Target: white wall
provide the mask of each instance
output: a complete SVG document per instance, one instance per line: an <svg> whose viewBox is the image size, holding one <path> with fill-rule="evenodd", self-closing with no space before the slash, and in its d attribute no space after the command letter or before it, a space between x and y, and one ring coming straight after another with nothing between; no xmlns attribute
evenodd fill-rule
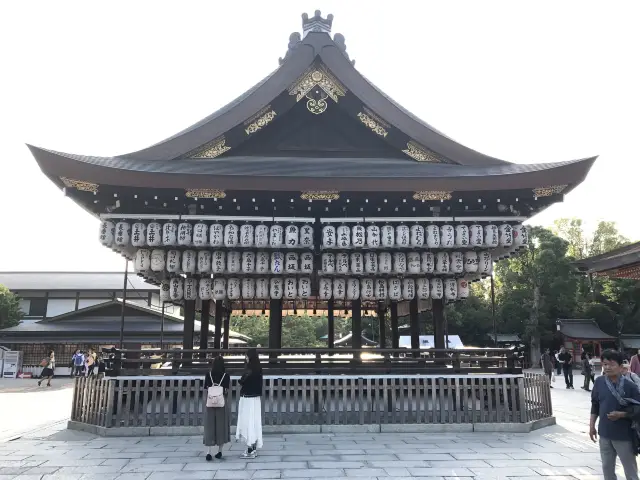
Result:
<svg viewBox="0 0 640 480"><path fill-rule="evenodd" d="M76 299L49 299L47 305L47 318L55 317L64 313L70 312L75 310L76 303Z"/></svg>
<svg viewBox="0 0 640 480"><path fill-rule="evenodd" d="M79 299L78 309L80 309L100 304L109 302L111 300L103 299L81 299L83 298Z"/></svg>

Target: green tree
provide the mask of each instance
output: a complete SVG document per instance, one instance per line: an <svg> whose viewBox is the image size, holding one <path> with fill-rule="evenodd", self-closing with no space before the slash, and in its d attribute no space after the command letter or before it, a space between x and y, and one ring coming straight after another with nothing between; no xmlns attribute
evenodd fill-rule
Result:
<svg viewBox="0 0 640 480"><path fill-rule="evenodd" d="M589 256L599 255L610 251L630 243L628 239L619 233L615 222L605 221L600 221L593 235L588 248L588 252Z"/></svg>
<svg viewBox="0 0 640 480"><path fill-rule="evenodd" d="M552 230L556 235L563 239L568 243L567 254L577 260L582 259L586 257L588 248L583 229L582 220L575 218L562 218L554 221L554 226Z"/></svg>
<svg viewBox="0 0 640 480"><path fill-rule="evenodd" d="M21 311L19 298L3 285L0 285L0 328L6 328L18 325L23 317L23 312Z"/></svg>

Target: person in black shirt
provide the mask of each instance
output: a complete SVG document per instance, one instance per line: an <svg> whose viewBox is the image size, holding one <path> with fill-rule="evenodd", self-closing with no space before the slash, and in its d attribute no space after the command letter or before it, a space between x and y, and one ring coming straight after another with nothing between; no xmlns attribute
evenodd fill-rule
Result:
<svg viewBox="0 0 640 480"><path fill-rule="evenodd" d="M241 388L238 410L238 418L236 432L236 439L246 441L247 449L241 456L241 458L256 458L257 454L257 449L263 447L262 434L262 425L261 402L263 379L262 371L259 358L256 349L251 349L247 351L245 372L239 381Z"/></svg>
<svg viewBox="0 0 640 480"><path fill-rule="evenodd" d="M213 457L211 456L212 446L218 446L218 451L215 456L216 459L221 459L223 445L231 442L230 433L230 415L229 404L226 400L230 386L230 377L226 373L224 360L222 356L218 356L214 360L210 373L206 375L204 385L205 392L207 392L208 388L215 385L223 388L225 399L225 407L205 407L203 444L209 447L206 457L206 461L211 461Z"/></svg>
<svg viewBox="0 0 640 480"><path fill-rule="evenodd" d="M560 352L558 358L561 363L565 379L566 387L568 389L573 389L573 359L571 354L566 351L564 347L561 347Z"/></svg>

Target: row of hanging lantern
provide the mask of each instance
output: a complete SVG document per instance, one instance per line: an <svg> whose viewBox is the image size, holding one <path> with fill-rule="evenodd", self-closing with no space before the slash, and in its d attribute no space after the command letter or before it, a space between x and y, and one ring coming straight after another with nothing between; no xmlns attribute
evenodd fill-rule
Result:
<svg viewBox="0 0 640 480"><path fill-rule="evenodd" d="M396 226L388 225L379 226L371 224L366 227L360 224L353 226L341 225L337 227L330 225L324 226L322 230L322 248L419 248L423 247L432 248L447 248L518 247L528 244L528 238L526 227L520 224L515 225L505 224L499 225L492 224L483 226L478 224L469 225L459 224L454 226L450 224L424 226L417 224L410 226L402 224Z"/></svg>
<svg viewBox="0 0 640 480"><path fill-rule="evenodd" d="M187 250L183 251L158 249L137 249L134 259L134 267L136 271L141 272L147 271L158 272L166 271L170 273L205 274L209 273L218 274L228 273L233 274L254 274L277 274L296 273L311 274L314 270L314 257L312 252L275 252L229 251Z"/></svg>
<svg viewBox="0 0 640 480"><path fill-rule="evenodd" d="M440 251L436 253L428 252L377 252L332 253L326 252L322 254L322 273L326 275L371 274L448 274L479 273L489 275L492 271L493 262L491 252L469 250L464 252L456 251L452 252Z"/></svg>
<svg viewBox="0 0 640 480"><path fill-rule="evenodd" d="M106 220L101 223L100 230L100 241L102 245L109 247L126 247L130 245L137 247L183 246L188 247L228 247L293 248L300 247L313 248L313 228L309 225L298 226L294 224L284 226L276 224L270 226L263 224L255 225L249 224L239 225L231 223L225 225L218 223L211 224L182 222L177 224L172 222L163 223L153 222L146 224L142 222L130 223L122 221L116 223Z"/></svg>
<svg viewBox="0 0 640 480"><path fill-rule="evenodd" d="M160 292L160 301L171 301L192 300L199 298L203 300L214 300L265 299L284 299L293 300L298 298L305 299L310 297L311 291L311 280L308 276L299 278L294 277L252 278L203 278L199 279L191 278L174 277L161 283Z"/></svg>
<svg viewBox="0 0 640 480"><path fill-rule="evenodd" d="M465 278L453 278L443 279L435 277L431 278L423 277L418 279L408 278L366 278L362 279L354 278L321 278L319 282L319 290L318 297L323 300L333 299L346 300L354 300L361 299L367 301L383 301L388 299L392 301L411 300L415 298L422 299L444 299L451 301L468 298L469 294L469 280Z"/></svg>

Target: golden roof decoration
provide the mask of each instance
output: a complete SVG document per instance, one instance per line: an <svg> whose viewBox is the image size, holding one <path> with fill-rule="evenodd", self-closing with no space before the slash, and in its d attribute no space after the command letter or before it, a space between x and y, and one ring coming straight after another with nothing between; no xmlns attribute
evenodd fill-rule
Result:
<svg viewBox="0 0 640 480"><path fill-rule="evenodd" d="M402 150L405 154L417 161L422 162L438 163L442 163L442 160L438 158L435 154L416 142L412 141L407 143L407 149Z"/></svg>
<svg viewBox="0 0 640 480"><path fill-rule="evenodd" d="M305 191L301 193L300 198L303 200L325 200L323 201L332 200L337 200L340 198L339 191Z"/></svg>
<svg viewBox="0 0 640 480"><path fill-rule="evenodd" d="M189 198L200 198L204 199L215 198L225 198L226 194L224 190L218 189L191 189L186 191L185 195Z"/></svg>
<svg viewBox="0 0 640 480"><path fill-rule="evenodd" d="M245 127L245 132L248 136L258 131L273 121L277 114L271 107L271 105L269 105L263 109L244 123Z"/></svg>
<svg viewBox="0 0 640 480"><path fill-rule="evenodd" d="M533 189L533 192L536 197L547 197L562 193L569 185L560 185L541 187Z"/></svg>
<svg viewBox="0 0 640 480"><path fill-rule="evenodd" d="M210 142L200 149L196 151L196 153L188 155L189 158L215 158L228 151L232 148L225 145L226 141L224 136L221 136Z"/></svg>
<svg viewBox="0 0 640 480"><path fill-rule="evenodd" d="M348 90L336 79L328 71L322 64L318 66L313 66L300 76L289 89L289 95L296 95L296 101L299 101L310 93L314 88L318 87L337 103L340 96L344 96Z"/></svg>
<svg viewBox="0 0 640 480"><path fill-rule="evenodd" d="M61 181L62 181L66 188L74 188L79 191L84 191L88 192L97 193L99 185L94 183L78 180L72 179L65 177L59 177Z"/></svg>
<svg viewBox="0 0 640 480"><path fill-rule="evenodd" d="M447 200L451 200L453 191L416 191L413 195L413 200L432 201Z"/></svg>

